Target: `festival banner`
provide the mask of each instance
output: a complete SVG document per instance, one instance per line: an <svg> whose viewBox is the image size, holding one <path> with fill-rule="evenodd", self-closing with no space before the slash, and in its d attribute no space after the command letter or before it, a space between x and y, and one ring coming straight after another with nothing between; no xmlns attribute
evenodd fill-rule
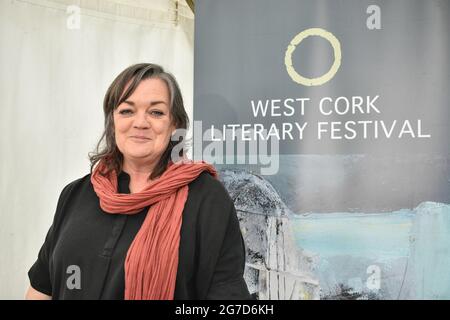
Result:
<svg viewBox="0 0 450 320"><path fill-rule="evenodd" d="M247 251L245 276L250 292L260 299L450 299L450 89L450 2L446 0L280 0L198 0L196 4L193 145L193 157L214 163L220 170L220 176L236 206Z"/></svg>

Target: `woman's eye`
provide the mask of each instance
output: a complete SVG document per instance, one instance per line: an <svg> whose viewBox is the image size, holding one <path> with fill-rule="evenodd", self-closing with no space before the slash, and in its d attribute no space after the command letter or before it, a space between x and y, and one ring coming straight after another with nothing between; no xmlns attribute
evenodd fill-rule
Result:
<svg viewBox="0 0 450 320"><path fill-rule="evenodd" d="M158 116L162 116L164 113L160 111L156 110L152 110L150 113L153 115Z"/></svg>
<svg viewBox="0 0 450 320"><path fill-rule="evenodd" d="M154 116L160 117L161 116L165 114L161 111L157 110L151 110L149 113ZM133 111L129 109L123 109L119 111L119 114L124 115L128 115L133 113Z"/></svg>

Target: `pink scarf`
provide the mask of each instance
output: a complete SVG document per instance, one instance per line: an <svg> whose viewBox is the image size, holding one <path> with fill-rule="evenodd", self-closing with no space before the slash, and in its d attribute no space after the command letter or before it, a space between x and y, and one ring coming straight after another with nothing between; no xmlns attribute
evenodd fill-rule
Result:
<svg viewBox="0 0 450 320"><path fill-rule="evenodd" d="M106 167L101 160L92 172L91 182L100 201L101 208L106 212L112 214L135 214L141 211L145 206L150 206L148 213L140 229L128 250L125 262L125 300L173 300L178 266L178 255L182 214L188 194L188 184L199 176L203 171L207 171L217 179L217 172L213 166L204 162L193 162L176 164L170 163L165 172L145 189L138 193L128 194L120 194L117 190L117 175L114 170L106 177L99 173L105 171Z"/></svg>

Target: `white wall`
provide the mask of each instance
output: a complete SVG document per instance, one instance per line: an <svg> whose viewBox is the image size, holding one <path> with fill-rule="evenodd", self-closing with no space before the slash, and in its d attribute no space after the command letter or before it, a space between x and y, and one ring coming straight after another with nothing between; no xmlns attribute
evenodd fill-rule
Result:
<svg viewBox="0 0 450 320"><path fill-rule="evenodd" d="M193 17L184 3L180 2L178 19L174 11L174 0L143 1L99 0L95 2L84 0L0 0L0 222L0 299L22 299L28 284L27 272L36 258L54 214L58 197L63 186L89 172L88 152L92 151L102 131L103 120L102 102L106 89L116 75L129 65L139 62L152 62L161 64L178 78L185 98L188 113L192 120L193 82ZM67 29L67 5L76 3L81 7L80 29Z"/></svg>

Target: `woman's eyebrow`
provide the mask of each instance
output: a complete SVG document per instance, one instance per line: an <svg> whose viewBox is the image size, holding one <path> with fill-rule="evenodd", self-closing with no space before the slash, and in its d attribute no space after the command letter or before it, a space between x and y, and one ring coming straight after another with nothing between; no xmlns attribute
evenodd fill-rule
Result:
<svg viewBox="0 0 450 320"><path fill-rule="evenodd" d="M122 102L125 103L131 106L135 106L135 103L132 101L126 100Z"/></svg>
<svg viewBox="0 0 450 320"><path fill-rule="evenodd" d="M151 103L150 101L150 106L151 106L163 103L163 104L167 104L166 103L165 101L152 101Z"/></svg>
<svg viewBox="0 0 450 320"><path fill-rule="evenodd" d="M152 101L148 104L151 106L163 103L163 104L167 104L166 102L161 100L161 101L159 100L157 101ZM126 100L123 102L131 106L135 106L135 103L134 102L129 100Z"/></svg>

